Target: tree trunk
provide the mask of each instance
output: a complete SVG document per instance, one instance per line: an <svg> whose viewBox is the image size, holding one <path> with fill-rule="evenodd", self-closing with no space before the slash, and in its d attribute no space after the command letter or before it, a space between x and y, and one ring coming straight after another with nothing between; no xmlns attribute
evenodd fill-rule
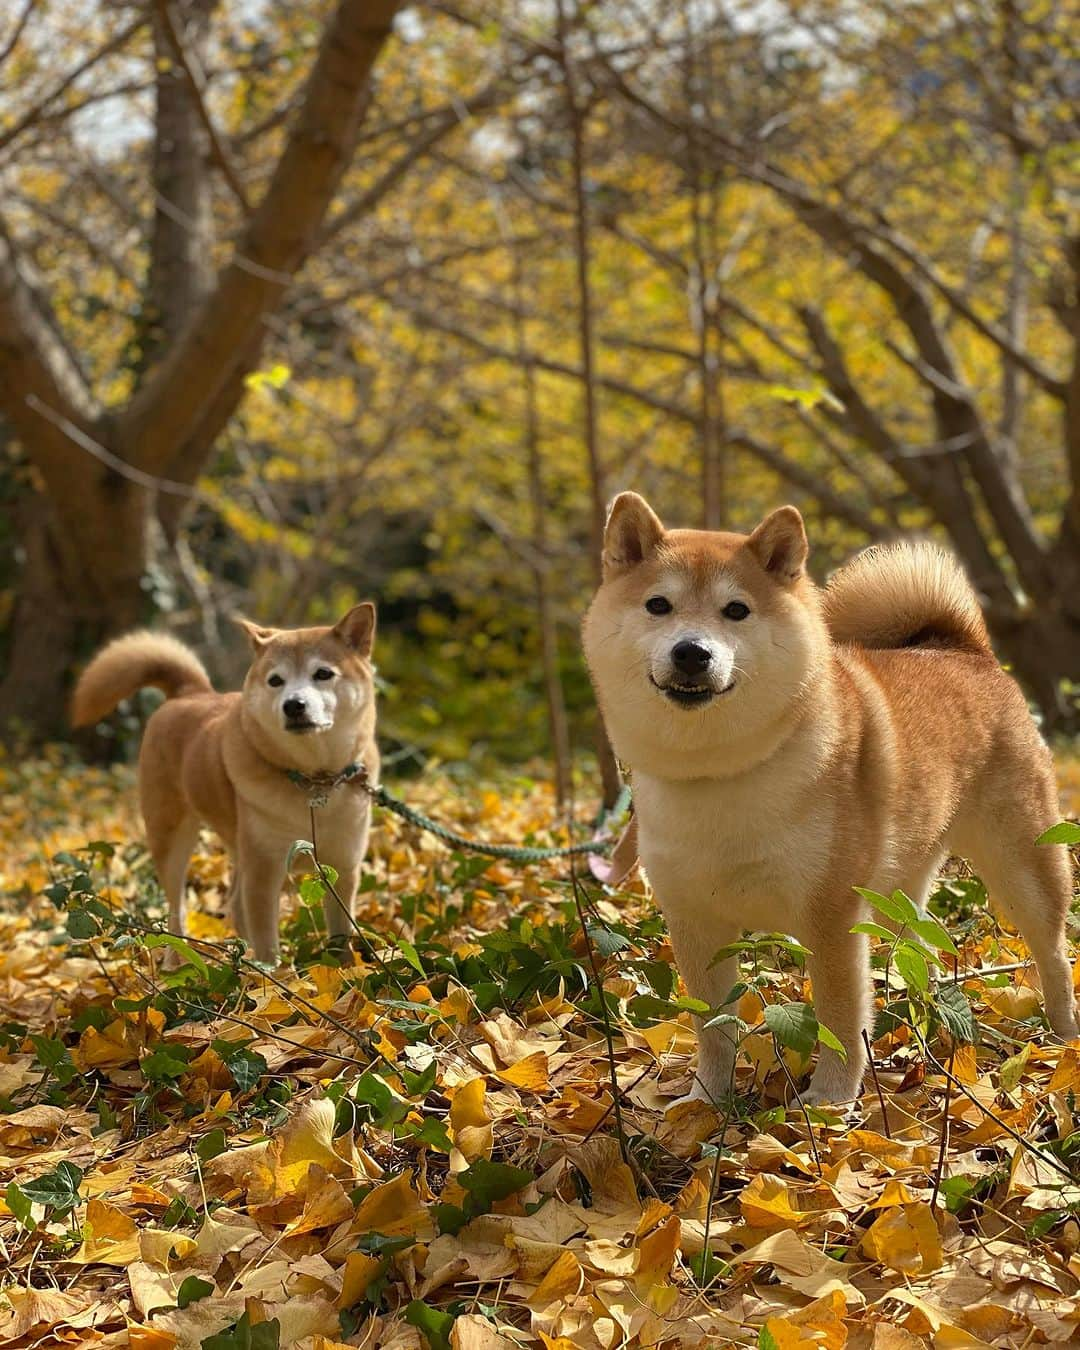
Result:
<svg viewBox="0 0 1080 1350"><path fill-rule="evenodd" d="M991 632L999 654L1009 666L1041 713L1043 730L1048 733L1075 734L1080 724L1075 698L1062 691L1063 683L1076 683L1080 667L1080 624L1071 618L1059 604L1051 602L1034 608L1030 613L1015 621L988 616Z"/></svg>
<svg viewBox="0 0 1080 1350"><path fill-rule="evenodd" d="M9 724L40 740L65 730L69 677L74 665L88 656L102 642L145 621L148 600L143 585L149 501L144 490L104 470L94 490L79 493L80 530L76 534L61 520L44 494L36 493L25 503L19 531L23 563L12 623L13 637L4 678L0 685L0 728Z"/></svg>
<svg viewBox="0 0 1080 1350"><path fill-rule="evenodd" d="M557 805L561 813L570 804L572 791L572 764L567 714L560 671L558 630L550 592L548 567L547 507L544 481L535 367L530 355L524 304L523 252L515 247L513 279L516 313L515 324L518 358L522 372L525 407L524 430L531 512L531 542L535 561L533 572L541 646L542 665Z"/></svg>
<svg viewBox="0 0 1080 1350"><path fill-rule="evenodd" d="M557 12L560 54L571 137L572 154L571 158L576 270L577 274L579 335L584 417L584 435L589 467L590 495L590 545L595 585L602 581L601 561L606 512L606 477L600 453L597 417L590 259L589 211L585 182L585 112L577 97L572 59L568 47L566 0L558 0ZM597 709L595 743L605 808L613 806L621 789L621 775L604 723L602 713Z"/></svg>
<svg viewBox="0 0 1080 1350"><path fill-rule="evenodd" d="M192 484L244 393L244 375L255 366L266 331L266 315L278 307L290 281L320 242L327 213L353 157L359 128L371 102L370 69L391 32L400 0L335 0L288 134L256 209L249 215L243 183L232 167L201 94L208 19L216 0L154 0L156 107L153 176L155 212L138 338L142 353L129 369L135 389L127 405L103 407L53 311L46 289L0 219L0 407L40 483L41 496L29 499L21 540L23 561L7 672L0 687L0 729L11 719L44 736L63 725L68 670L104 638L146 620L150 603L142 583L148 562L153 491L162 478ZM208 156L219 166L243 211L236 247L219 273L216 269ZM165 536L174 543L184 497L162 495ZM110 46L117 50L138 30L131 24ZM380 192L366 193L364 210L375 209Z"/></svg>
<svg viewBox="0 0 1080 1350"><path fill-rule="evenodd" d="M141 349L136 374L141 378L174 341L212 290L215 275L213 201L209 171L207 138L193 93L178 62L169 28L175 22L194 59L201 61L208 34L210 7L208 0L180 0L167 18L155 12L153 27L155 52L155 131L152 168L155 209L139 339Z"/></svg>
<svg viewBox="0 0 1080 1350"><path fill-rule="evenodd" d="M699 390L699 436L701 463L702 529L721 530L725 514L725 412L722 379L723 334L719 316L719 251L718 247L719 173L715 165L703 165L693 109L701 105L711 123L711 79L697 68L698 39L694 31L691 3L683 7L685 55L683 92L687 110L687 172L689 180L691 225L690 312L691 328L696 337Z"/></svg>

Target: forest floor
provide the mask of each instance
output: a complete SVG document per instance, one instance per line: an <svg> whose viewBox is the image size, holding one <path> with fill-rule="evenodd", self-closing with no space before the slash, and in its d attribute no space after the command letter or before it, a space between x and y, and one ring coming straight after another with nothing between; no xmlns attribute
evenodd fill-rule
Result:
<svg viewBox="0 0 1080 1350"><path fill-rule="evenodd" d="M129 772L85 769L58 753L36 762L0 761L0 1346L260 1347L606 1350L619 1346L1017 1347L1080 1341L1080 1045L1063 1046L1048 1035L1023 945L979 904L978 883L955 868L932 905L957 943L941 977L950 998L920 990L917 960L901 980L877 942L879 999L891 1003L857 1120L786 1106L815 1036L797 952L781 943L748 945L738 1014L743 1036L736 1105L723 1116L701 1103L670 1104L688 1089L695 1041L662 928L641 881L617 897L572 885L565 863L518 868L461 857L380 813L359 906L360 953L328 953L320 934L320 882L304 883L284 923L285 964L272 974L245 963L224 919L226 862L208 835L192 867L196 910L178 971L164 969L159 894L143 848ZM546 787L512 775L486 787L440 774L404 787L411 801L488 840L550 839L555 806ZM1063 762L1063 814L1080 806L1080 763Z"/></svg>

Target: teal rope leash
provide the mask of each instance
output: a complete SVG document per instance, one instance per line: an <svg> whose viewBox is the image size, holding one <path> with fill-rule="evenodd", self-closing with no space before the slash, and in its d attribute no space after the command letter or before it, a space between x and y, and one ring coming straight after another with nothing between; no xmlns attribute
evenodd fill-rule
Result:
<svg viewBox="0 0 1080 1350"><path fill-rule="evenodd" d="M394 796L381 786L372 785L368 780L365 765L349 764L340 774L308 776L295 771L286 771L290 781L307 790L311 807L324 806L334 788L353 781L377 803L416 828L426 831L450 846L482 855L526 864L562 857L607 853L616 843L612 838L565 846L537 847L490 843L472 839L439 822ZM611 815L615 818L629 806L629 788L624 788Z"/></svg>
<svg viewBox="0 0 1080 1350"><path fill-rule="evenodd" d="M438 822L387 792L384 788L364 784L364 788L375 801L409 823L434 835L448 845L490 857L525 863L531 863L562 857L607 852L613 845L613 840L601 840L559 847L533 847L489 843L471 839Z"/></svg>

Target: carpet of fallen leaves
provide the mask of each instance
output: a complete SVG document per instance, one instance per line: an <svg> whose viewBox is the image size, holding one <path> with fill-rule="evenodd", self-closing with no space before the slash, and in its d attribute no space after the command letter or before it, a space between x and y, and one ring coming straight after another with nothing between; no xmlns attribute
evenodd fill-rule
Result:
<svg viewBox="0 0 1080 1350"><path fill-rule="evenodd" d="M977 1046L932 1042L957 1079L952 1088L901 1025L875 1043L876 1076L855 1119L785 1108L799 1057L778 1051L748 993L738 1109L723 1118L702 1103L671 1104L689 1088L695 1039L672 980L671 953L642 881L616 897L591 886L576 899L564 865L514 868L458 857L384 816L374 832L355 952L328 952L318 933L318 883L304 885L285 918L285 964L269 973L245 963L224 918L228 868L209 835L193 863L193 939L174 970L154 937L161 901L144 852L128 771L81 768L58 752L44 760L0 762L0 1346L260 1347L605 1350L626 1346L1016 1347L1080 1341L1080 1047L1053 1043L1023 947L953 880L959 976L980 1025ZM492 789L438 774L405 787L414 803L491 840L549 839L555 806L546 787L510 775ZM803 976L790 964L768 978L769 999L804 999ZM1064 766L1065 808L1075 809L1080 770Z"/></svg>

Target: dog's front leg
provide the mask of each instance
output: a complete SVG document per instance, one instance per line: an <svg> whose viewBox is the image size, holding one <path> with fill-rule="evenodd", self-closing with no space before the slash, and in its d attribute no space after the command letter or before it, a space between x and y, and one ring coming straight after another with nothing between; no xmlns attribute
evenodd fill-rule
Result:
<svg viewBox="0 0 1080 1350"><path fill-rule="evenodd" d="M286 874L285 857L278 852L259 846L254 840L240 836L237 861L238 868L237 911L240 935L248 944L256 960L268 964L277 964L279 945L279 914L281 893Z"/></svg>
<svg viewBox="0 0 1080 1350"><path fill-rule="evenodd" d="M817 1021L836 1035L846 1051L846 1058L823 1046L808 1088L800 1096L805 1105L838 1104L853 1102L860 1094L867 1063L862 1033L870 1028L872 981L867 936L847 931L854 919L846 918L837 927L838 931L820 932L811 940L812 952L807 960Z"/></svg>
<svg viewBox="0 0 1080 1350"><path fill-rule="evenodd" d="M721 1007L738 979L737 959L714 960L717 950L738 938L738 930L725 924L701 923L701 908L695 907L691 914L685 914L681 906L665 908L676 964L690 997L706 1002L714 1012L733 1011ZM688 1098L719 1103L729 1098L734 1091L734 1072L737 1038L731 1024L711 1027L704 1025L711 1017L694 1018L698 1029L699 1051L695 1082Z"/></svg>

